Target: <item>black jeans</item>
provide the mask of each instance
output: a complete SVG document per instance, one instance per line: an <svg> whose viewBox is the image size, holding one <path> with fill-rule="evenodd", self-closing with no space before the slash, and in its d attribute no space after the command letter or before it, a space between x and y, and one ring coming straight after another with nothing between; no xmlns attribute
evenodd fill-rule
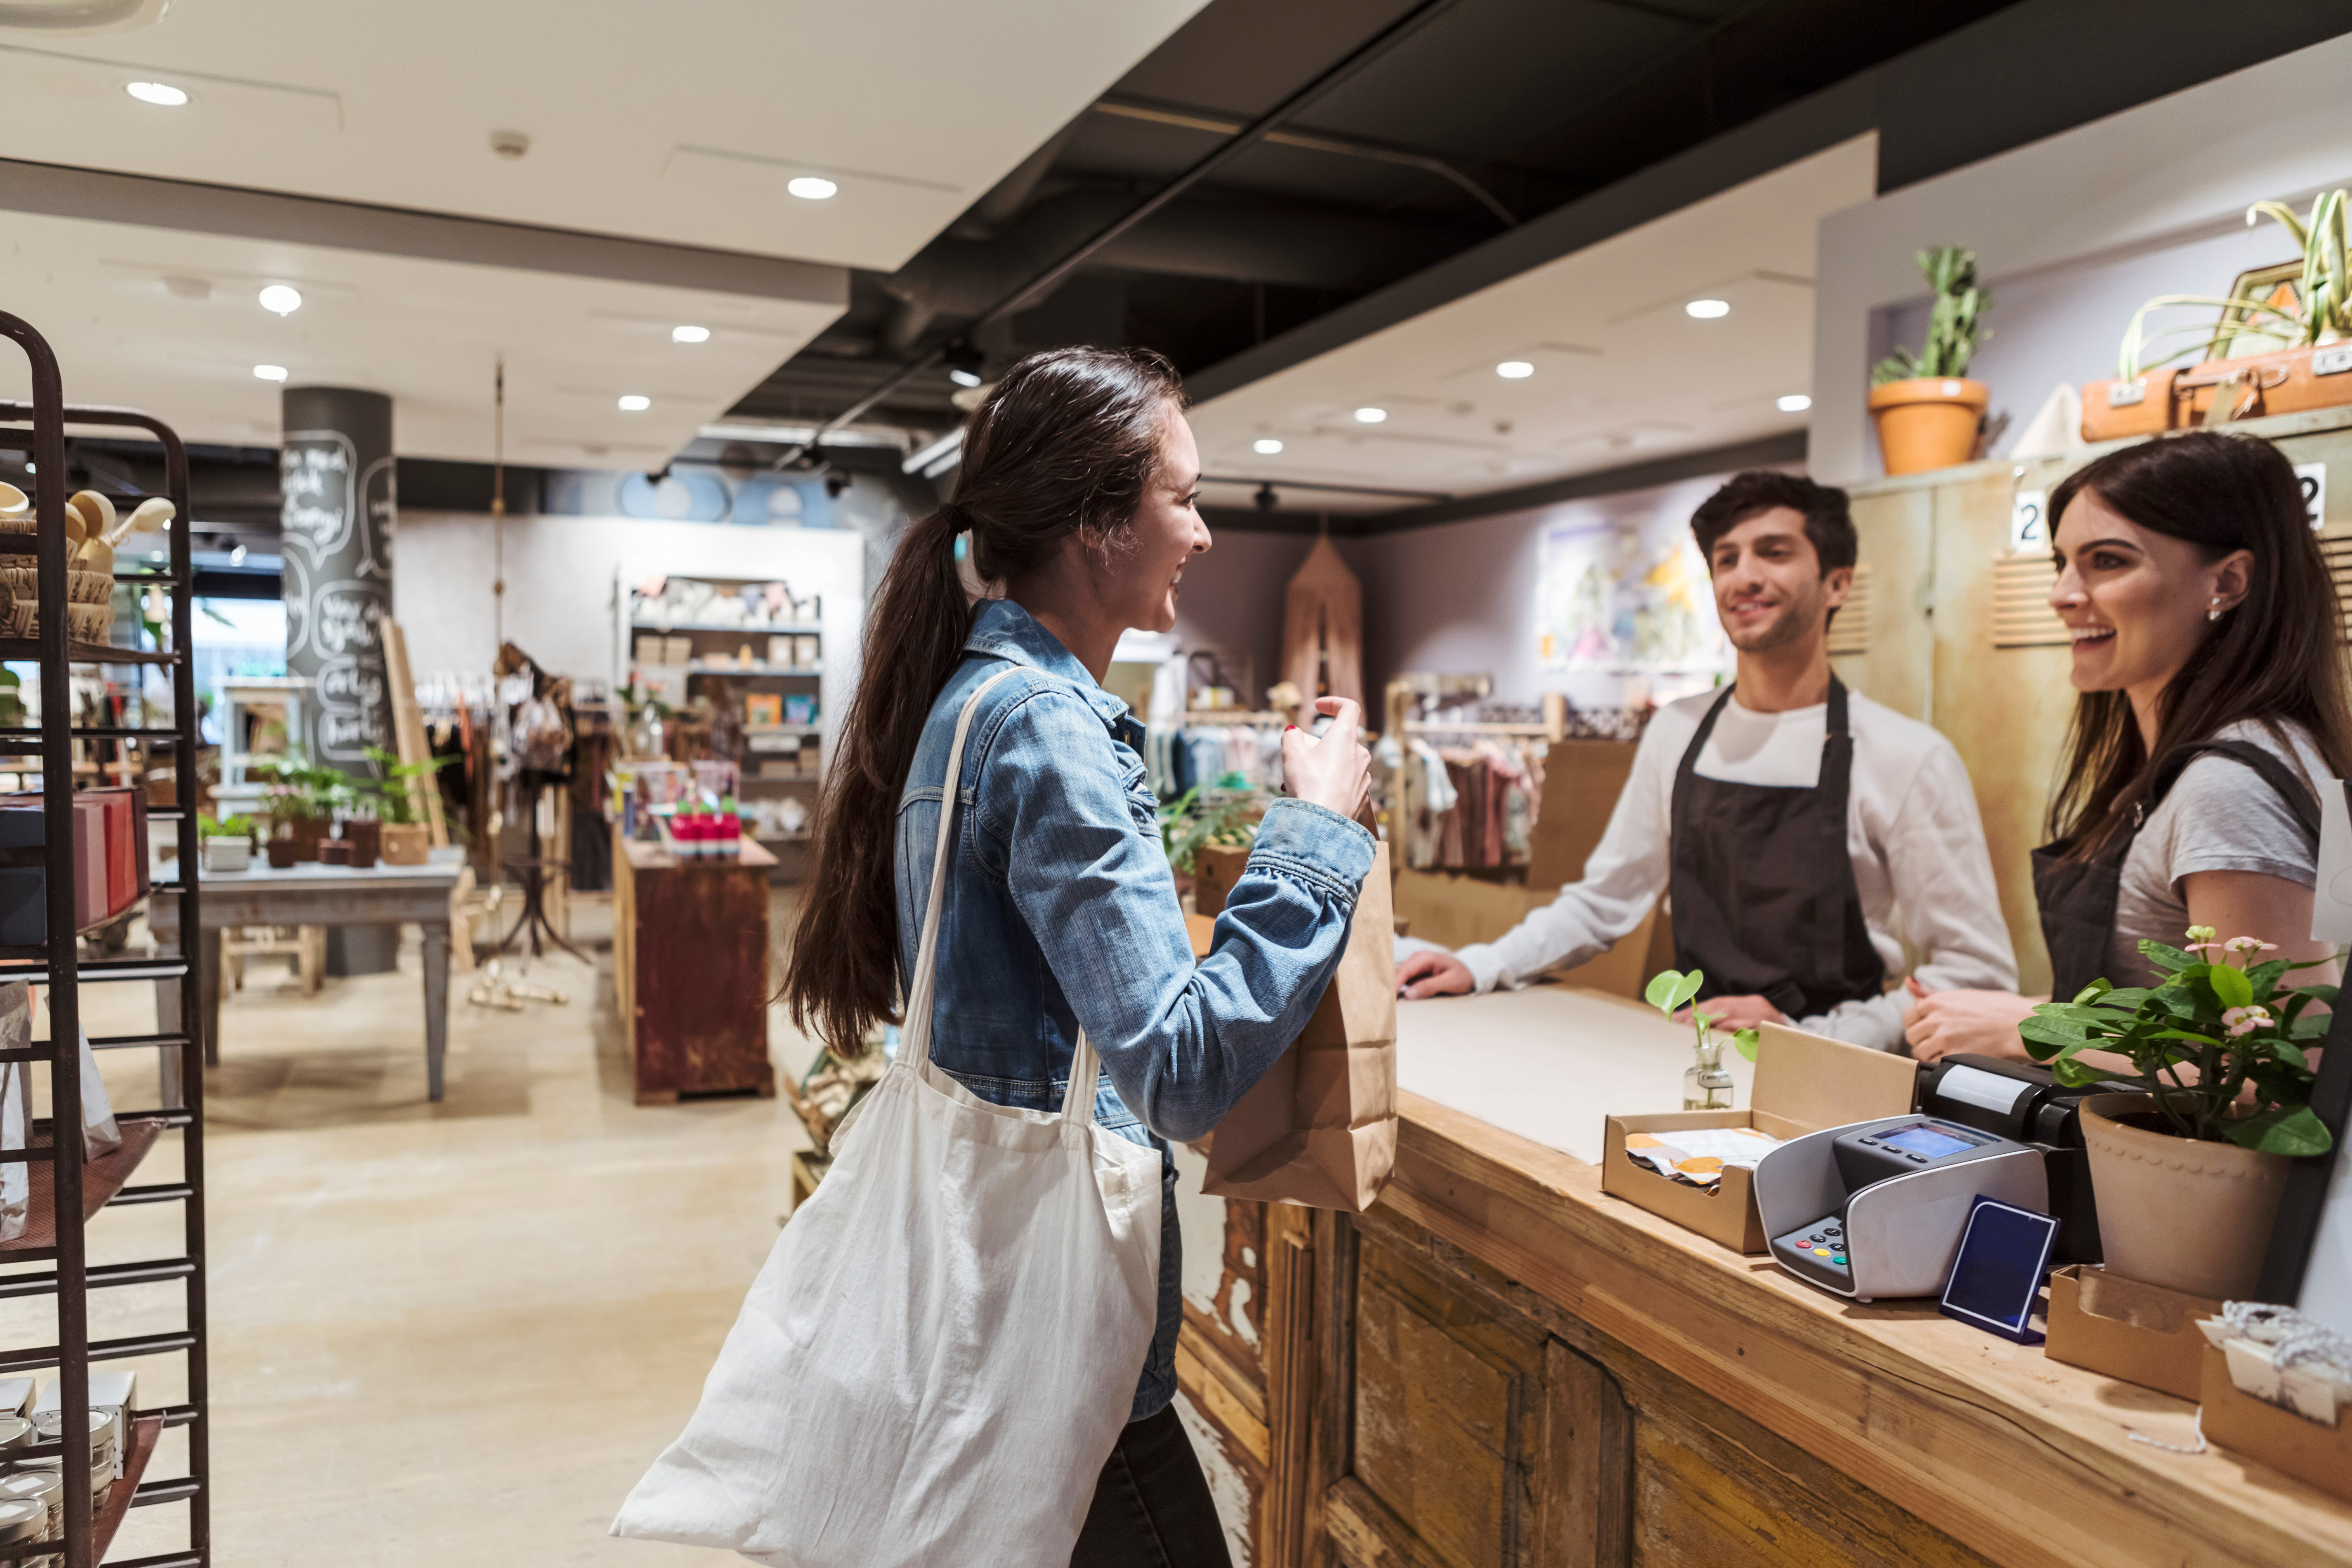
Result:
<svg viewBox="0 0 2352 1568"><path fill-rule="evenodd" d="M1126 1426L1104 1469L1071 1561L1071 1568L1231 1568L1231 1557L1203 1472L1173 1405Z"/></svg>

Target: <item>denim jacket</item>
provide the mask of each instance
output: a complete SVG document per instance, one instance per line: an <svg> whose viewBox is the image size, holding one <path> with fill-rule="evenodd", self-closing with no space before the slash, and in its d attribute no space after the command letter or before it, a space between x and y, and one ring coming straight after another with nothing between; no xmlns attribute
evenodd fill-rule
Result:
<svg viewBox="0 0 2352 1568"><path fill-rule="evenodd" d="M895 837L900 982L908 989L930 882L947 755L958 717L971 691L1010 662L1024 668L982 697L968 740L941 923L931 1058L977 1096L995 1103L1047 1110L1060 1106L1081 1025L1097 1048L1105 1074L1097 1101L1097 1124L1162 1152L1162 1232L1158 1324L1129 1419L1155 1415L1173 1399L1181 1273L1174 1166L1165 1140L1199 1138L1267 1070L1304 1027L1339 959L1358 889L1372 861L1373 840L1361 826L1318 805L1283 799L1269 806L1249 860L1218 919L1211 954L1196 964L1144 774L1141 726L1017 603L994 599L978 606L964 658L933 704L901 800Z"/></svg>

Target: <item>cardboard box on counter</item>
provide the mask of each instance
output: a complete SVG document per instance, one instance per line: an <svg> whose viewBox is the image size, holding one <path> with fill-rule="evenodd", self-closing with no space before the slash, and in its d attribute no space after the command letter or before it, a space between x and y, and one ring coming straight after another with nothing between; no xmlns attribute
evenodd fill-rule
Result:
<svg viewBox="0 0 2352 1568"><path fill-rule="evenodd" d="M2224 1351L2201 1342L2201 1429L2208 1442L2263 1464L2340 1499L2352 1500L2352 1422L2342 1419L2333 1428L2242 1392L2233 1383Z"/></svg>
<svg viewBox="0 0 2352 1568"><path fill-rule="evenodd" d="M2206 1340L2196 1325L2199 1319L2220 1315L2222 1302L2114 1275L2099 1266L2076 1264L2059 1268L2051 1274L2045 1352L2052 1359L2192 1401L2200 1399Z"/></svg>
<svg viewBox="0 0 2352 1568"><path fill-rule="evenodd" d="M1634 1162L1625 1150L1627 1134L1643 1131L1664 1138L1680 1130L1750 1128L1784 1141L1846 1123L1907 1114L1913 1108L1917 1066L1909 1058L1768 1023L1761 1026L1749 1110L1684 1111L1611 1116L1606 1119L1602 1189L1741 1253L1760 1254L1768 1250L1748 1169L1727 1167L1713 1191L1675 1181Z"/></svg>

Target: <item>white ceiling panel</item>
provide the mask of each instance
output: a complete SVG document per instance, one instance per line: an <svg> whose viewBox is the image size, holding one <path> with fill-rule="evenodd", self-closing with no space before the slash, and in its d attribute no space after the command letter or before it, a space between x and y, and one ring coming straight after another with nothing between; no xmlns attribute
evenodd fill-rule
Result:
<svg viewBox="0 0 2352 1568"><path fill-rule="evenodd" d="M1389 510L1398 499L1313 491L1318 482L1462 495L1505 489L1802 429L1808 415L1777 408L1780 396L1811 392L1815 229L1822 216L1873 197L1875 140L1865 136L1207 402L1192 413L1208 472L1294 485L1286 505L1341 510ZM1693 319L1684 308L1695 299L1719 299L1731 308L1717 320ZM1506 380L1495 367L1514 359L1533 365L1532 375ZM1279 454L1258 455L1253 444L1269 437L1284 443ZM1358 408L1384 410L1378 423L1359 421Z"/></svg>
<svg viewBox="0 0 2352 1568"><path fill-rule="evenodd" d="M292 384L356 384L394 398L395 446L403 456L487 461L491 456L492 369L502 352L508 363L507 459L523 465L656 468L835 317L837 306L35 216L11 215L0 227L0 303L43 332L58 354L69 401L136 405L162 417L189 441L274 446L279 438L279 386L255 377L257 363L284 366ZM13 345L0 341L0 397L26 396L24 360ZM290 283L303 293L302 308L282 319L259 306L257 294L268 283ZM684 323L709 328L709 341L688 346L671 342L672 328ZM617 399L632 393L651 400L644 412L623 412Z"/></svg>
<svg viewBox="0 0 2352 1568"><path fill-rule="evenodd" d="M404 0L394 5L326 5L310 0L180 0L156 26L81 37L0 29L0 99L9 106L5 156L892 270L1200 7L1202 0L1032 0L988 5L963 0ZM134 79L162 80L189 94L176 109L134 101L123 89ZM840 187L828 201L800 200L782 188L800 174L824 175ZM511 162L490 151L491 132L523 132L530 150Z"/></svg>

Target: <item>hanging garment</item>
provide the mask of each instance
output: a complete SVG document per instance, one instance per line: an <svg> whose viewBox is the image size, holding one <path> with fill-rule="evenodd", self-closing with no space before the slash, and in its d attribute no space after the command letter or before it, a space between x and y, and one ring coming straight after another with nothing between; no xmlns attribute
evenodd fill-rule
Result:
<svg viewBox="0 0 2352 1568"><path fill-rule="evenodd" d="M834 1166L780 1235L719 1353L688 1426L628 1496L611 1532L735 1551L773 1568L924 1568L984 1563L1053 1565L1069 1562L1104 1465L1123 1428L1157 1319L1161 1154L1095 1123L1099 1059L1081 1032L1061 1110L1026 1110L982 1101L929 1060L941 911L957 812L943 810L900 1050L879 1081L833 1133ZM941 798L955 802L969 722L986 688L1023 668L1011 666L973 692L956 728Z"/></svg>
<svg viewBox="0 0 2352 1568"><path fill-rule="evenodd" d="M1868 932L1846 840L1853 755L1846 689L1833 676L1829 689L1824 742L1816 785L1809 789L1738 784L1698 775L1695 765L1736 685L1727 685L1709 708L1675 774L1670 808L1670 883L1676 968L1705 971L1700 998L1760 994L1791 1019L1815 1016L1850 1000L1876 998L1884 994L1885 969Z"/></svg>
<svg viewBox="0 0 2352 1568"><path fill-rule="evenodd" d="M1329 695L1363 702L1362 650L1362 598L1360 584L1327 536L1318 538L1286 589L1281 674L1308 699Z"/></svg>

